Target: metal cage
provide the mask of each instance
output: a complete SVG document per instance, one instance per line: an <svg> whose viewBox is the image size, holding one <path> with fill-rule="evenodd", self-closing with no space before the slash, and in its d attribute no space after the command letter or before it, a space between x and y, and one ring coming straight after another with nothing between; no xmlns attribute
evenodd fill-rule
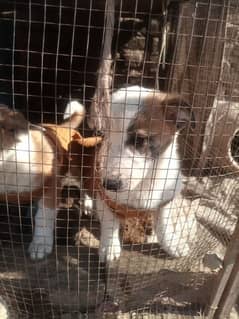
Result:
<svg viewBox="0 0 239 319"><path fill-rule="evenodd" d="M31 261L26 249L31 240L36 210L35 202L12 204L6 200L1 203L0 218L1 255L0 260L0 318L7 318L155 318L229 318L232 308L237 309L238 277L238 200L239 90L239 5L238 0L164 0L160 1L100 0L23 0L11 1L5 0L0 2L0 103L22 112L33 125L40 123L61 123L66 105L70 100L77 99L87 107L88 119L79 129L83 136L89 136L100 130L104 132L106 139L110 128L110 96L114 90L130 85L138 85L167 92L177 92L191 104L195 115L195 128L193 132L184 131L185 147L183 170L186 182L183 192L173 199L171 207L176 216L193 216L197 225L197 236L190 242L191 252L187 257L171 258L156 243L146 243L146 227L135 218L128 219L121 227L123 250L121 258L107 266L99 261L98 254L100 225L95 213L94 203L90 213L84 206L84 191L81 178L64 177L54 236L54 252L42 261Z"/></svg>

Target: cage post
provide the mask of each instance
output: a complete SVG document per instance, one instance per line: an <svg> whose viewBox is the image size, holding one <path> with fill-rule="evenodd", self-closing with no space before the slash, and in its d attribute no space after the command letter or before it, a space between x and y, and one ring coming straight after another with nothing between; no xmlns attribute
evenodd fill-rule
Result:
<svg viewBox="0 0 239 319"><path fill-rule="evenodd" d="M217 318L223 319L228 318L232 308L235 304L237 298L239 294L239 259L237 255L237 259L235 264L232 270L231 275L229 279L221 299L220 304L215 314L216 319Z"/></svg>
<svg viewBox="0 0 239 319"><path fill-rule="evenodd" d="M110 101L110 92L111 84L112 80L111 75L112 53L111 53L113 34L114 34L115 6L115 0L107 0L105 6L105 18L106 20L104 28L103 45L103 51L100 66L98 72L98 77L96 90L93 98L90 110L91 114L88 123L90 127L98 130L107 129L109 128Z"/></svg>
<svg viewBox="0 0 239 319"><path fill-rule="evenodd" d="M239 280L239 222L237 222L234 232L227 249L223 264L223 268L219 274L212 295L212 300L209 307L208 312L208 319L223 319L227 318L236 299L238 294Z"/></svg>
<svg viewBox="0 0 239 319"><path fill-rule="evenodd" d="M191 167L192 173L198 174L201 170L197 170L198 167L202 167L201 160L201 155L203 138L202 138L209 115L213 106L214 100L218 93L218 88L220 84L222 59L224 51L227 13L229 0L217 1L206 0L204 1L193 1L183 2L179 4L179 18L175 40L174 52L171 57L172 65L168 73L168 87L170 91L179 92L192 104L196 120L196 126L193 136L187 136L186 140L188 144L192 146L193 154L193 161L192 158L191 148L185 150L190 161L184 161L186 167Z"/></svg>

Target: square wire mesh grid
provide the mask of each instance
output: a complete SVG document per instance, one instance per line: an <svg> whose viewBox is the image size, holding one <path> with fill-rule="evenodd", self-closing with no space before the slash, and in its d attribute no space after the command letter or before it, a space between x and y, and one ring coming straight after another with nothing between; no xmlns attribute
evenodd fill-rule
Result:
<svg viewBox="0 0 239 319"><path fill-rule="evenodd" d="M104 132L104 148L99 150L98 162L95 158L95 151L78 145L62 155L58 143L58 136L45 141L46 131L42 123L61 125L68 101L76 100L85 105L89 117L97 86L107 32L107 7L105 1L66 1L34 0L29 1L1 1L0 9L0 103L25 115L27 122L21 118L16 123L20 126L10 132L8 125L13 125L8 114L5 118L0 108L1 130L8 130L6 146L2 141L0 182L3 195L0 214L1 252L0 266L2 303L13 316L24 318L94 318L96 312L109 307L113 317L124 315L130 318L140 318L146 315L157 318L160 314L199 316L210 304L211 292L208 288L217 282L219 269L237 223L238 197L238 134L239 130L238 109L238 2L233 0L171 1L115 1L113 39L111 45L112 61L110 69L111 88L107 88L110 95L110 128ZM163 224L154 218L155 211L145 219L135 216L120 223L121 258L107 264L98 259L102 234L111 238L117 231L118 220L110 215L111 222L102 229L102 225L108 215L106 207L96 203L99 192L99 173L105 178L105 186L113 188L107 193L128 212L132 202L140 211L142 200L155 208L152 201L158 202L171 179L169 203L163 204L166 218ZM41 260L30 259L29 246L37 225L38 239L44 237L48 245L54 238L53 251L47 257L37 250ZM154 101L150 104L141 91L142 87L166 93L166 102L162 103L165 113L153 113ZM174 140L176 127L173 122L179 119L183 99L190 108L190 123L196 127L183 126ZM84 121L78 130L85 137L98 135ZM136 102L131 102L125 87L134 86L133 92L137 95ZM44 205L39 216L39 194L35 195L34 189L39 188ZM155 166L163 159L165 163L161 173L155 176ZM27 204L18 193L23 189L31 196ZM180 99L170 103L168 98L172 92L180 93ZM177 192L179 174L183 176L183 192ZM10 193L17 188L18 197L14 204L10 198ZM186 256L174 256L179 247L187 251ZM33 149L32 136L39 139L39 149ZM152 232L158 222L161 228L158 237ZM180 164L172 167L171 161L177 162L175 156L180 156ZM53 185L48 183L48 174L55 176ZM172 148L167 156L163 153L170 143ZM19 146L19 136L25 141L24 146ZM158 192L156 198L152 198L152 189ZM177 118L170 115L176 107ZM119 89L122 93L117 101ZM168 243L162 244L166 237Z"/></svg>

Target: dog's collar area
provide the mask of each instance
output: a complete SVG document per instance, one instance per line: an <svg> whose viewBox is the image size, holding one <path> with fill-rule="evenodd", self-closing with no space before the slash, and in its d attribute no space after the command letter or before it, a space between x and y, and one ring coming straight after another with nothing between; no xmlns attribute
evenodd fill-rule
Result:
<svg viewBox="0 0 239 319"><path fill-rule="evenodd" d="M101 199L112 211L118 218L124 221L125 220L129 218L138 218L145 221L146 222L150 220L151 216L151 214L156 212L156 209L137 209L133 207L131 207L125 204L120 204L110 198L106 193L105 189L102 184L101 181L101 177L99 173L97 173L96 178L96 183L97 191Z"/></svg>

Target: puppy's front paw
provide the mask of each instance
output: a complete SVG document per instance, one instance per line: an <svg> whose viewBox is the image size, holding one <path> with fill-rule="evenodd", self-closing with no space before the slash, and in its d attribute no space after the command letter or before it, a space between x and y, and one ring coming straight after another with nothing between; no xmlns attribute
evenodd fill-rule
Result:
<svg viewBox="0 0 239 319"><path fill-rule="evenodd" d="M46 237L48 238L40 237L34 237L30 245L29 246L28 251L31 259L34 260L40 260L44 258L52 252L53 248L53 238Z"/></svg>
<svg viewBox="0 0 239 319"><path fill-rule="evenodd" d="M120 257L121 251L120 243L118 240L114 240L111 245L104 245L104 243L101 243L99 249L99 257L101 262L111 262L118 259Z"/></svg>

